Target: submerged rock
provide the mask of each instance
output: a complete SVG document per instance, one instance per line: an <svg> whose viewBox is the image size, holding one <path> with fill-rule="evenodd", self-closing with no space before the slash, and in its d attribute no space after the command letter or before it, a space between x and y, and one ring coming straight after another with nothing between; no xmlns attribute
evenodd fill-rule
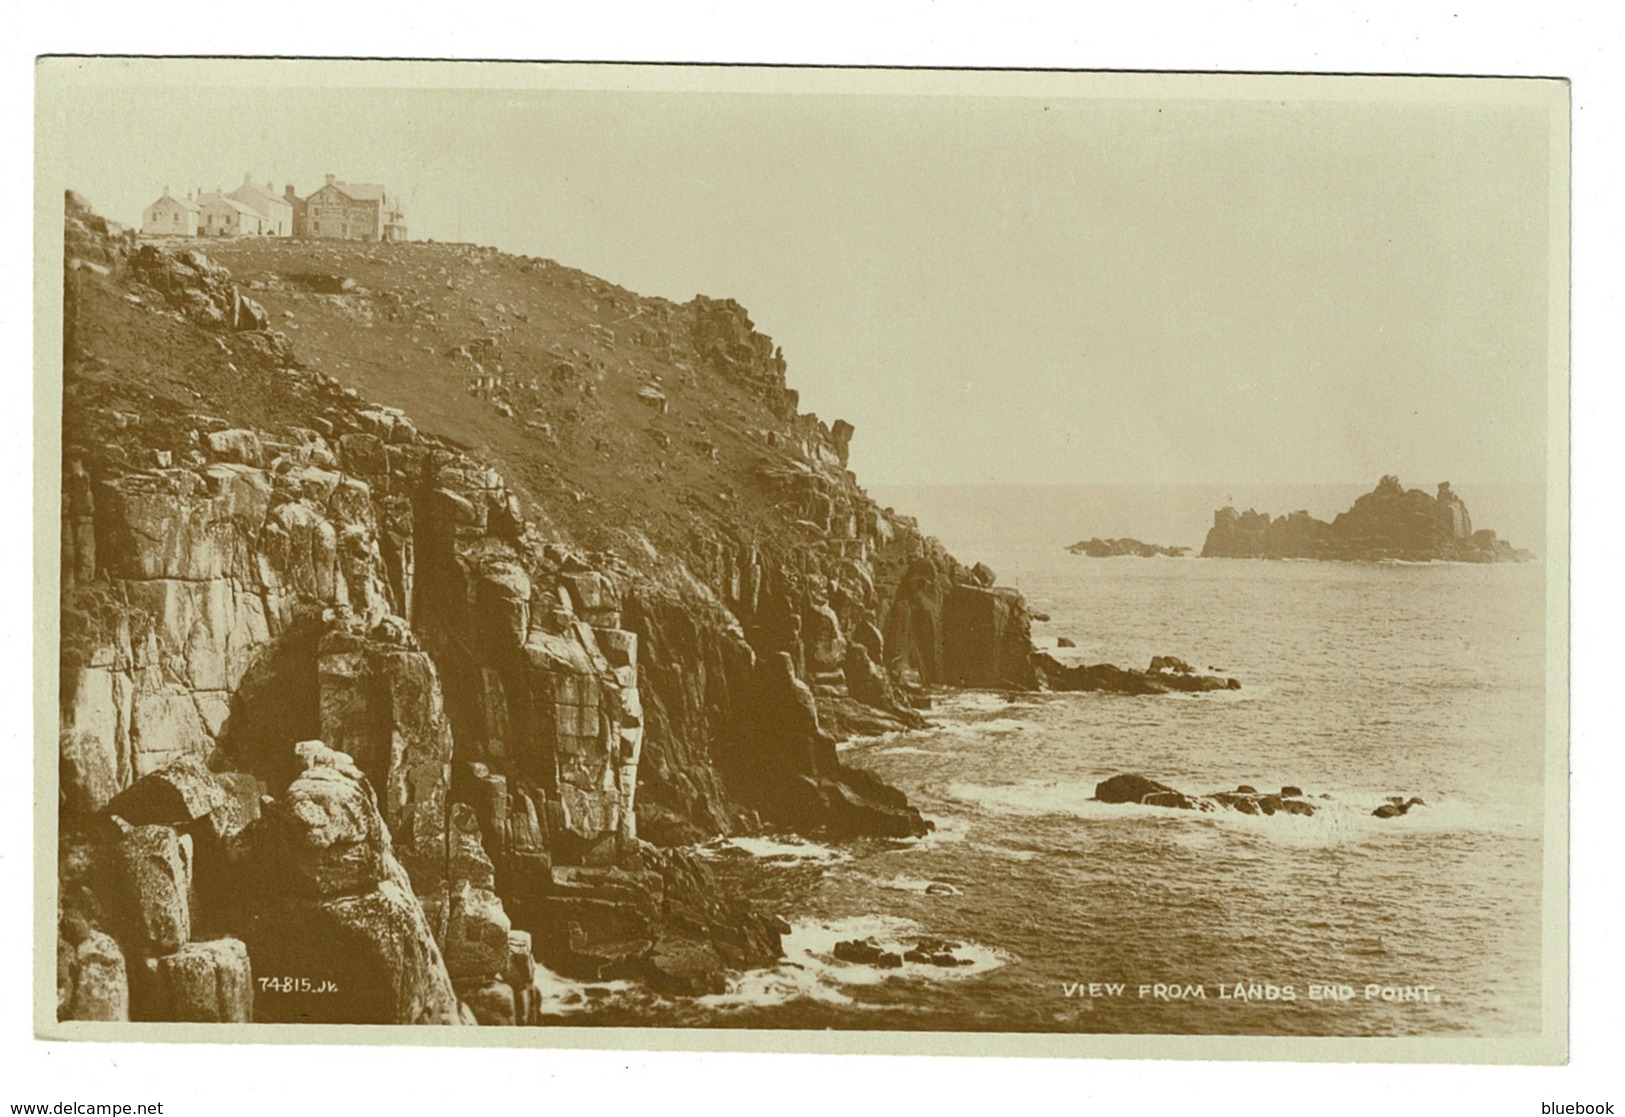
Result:
<svg viewBox="0 0 1625 1117"><path fill-rule="evenodd" d="M886 969L900 968L905 960L903 954L883 948L873 937L857 940L844 940L837 943L832 952L833 956L839 960Z"/></svg>
<svg viewBox="0 0 1625 1117"><path fill-rule="evenodd" d="M1095 800L1106 803L1146 805L1188 810L1209 811L1224 809L1250 815L1273 815L1279 813L1307 816L1315 814L1315 806L1304 799L1301 789L1291 786L1283 787L1281 794L1260 794L1251 785L1241 785L1234 791L1215 792L1204 796L1190 795L1138 774L1119 774L1097 784Z"/></svg>

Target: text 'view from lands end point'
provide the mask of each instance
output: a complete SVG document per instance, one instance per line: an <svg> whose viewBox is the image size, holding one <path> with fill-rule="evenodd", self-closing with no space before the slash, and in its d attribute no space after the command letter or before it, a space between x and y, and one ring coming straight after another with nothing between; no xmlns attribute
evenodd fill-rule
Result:
<svg viewBox="0 0 1625 1117"><path fill-rule="evenodd" d="M1155 1052L1169 1036L1425 1042L1413 1057L1554 1061L1564 1054L1565 766L1565 482L1566 90L1542 81L615 68L152 61L41 67L41 129L41 301L63 328L42 357L44 479L62 559L41 608L57 628L40 746L42 875L40 1030L97 1039L178 1020L217 1038L309 1025L504 1026L540 1045L564 1028L630 1044L625 1028L934 1033L1055 1053ZM241 113L265 124L239 136L169 124Z"/></svg>

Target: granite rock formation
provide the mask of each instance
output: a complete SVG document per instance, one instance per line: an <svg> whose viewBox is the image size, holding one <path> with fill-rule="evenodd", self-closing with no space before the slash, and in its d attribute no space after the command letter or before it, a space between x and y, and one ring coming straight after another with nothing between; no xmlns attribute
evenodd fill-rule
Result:
<svg viewBox="0 0 1625 1117"><path fill-rule="evenodd" d="M899 791L836 757L841 735L917 726L929 686L1037 687L1025 604L983 565L963 566L908 518L873 503L846 468L852 426L799 413L782 354L731 300L646 300L552 263L452 245L219 244L204 252L139 245L70 195L66 231L61 603L59 1012L64 1018L536 1024L535 959L569 976L635 978L672 992L717 992L727 971L770 963L784 924L729 897L686 843L780 825L835 835L918 835L930 827Z"/></svg>
<svg viewBox="0 0 1625 1117"><path fill-rule="evenodd" d="M1200 557L1350 560L1454 561L1487 563L1530 560L1533 554L1497 538L1493 530L1474 530L1466 505L1447 482L1441 482L1433 496L1420 489L1405 489L1395 475L1388 475L1329 524L1300 511L1273 518L1253 510L1238 512L1229 506L1216 512Z"/></svg>
<svg viewBox="0 0 1625 1117"><path fill-rule="evenodd" d="M1097 558L1112 557L1182 557L1190 552L1191 548L1180 546L1169 546L1147 543L1131 538L1102 539L1095 537L1074 544L1066 548L1072 554Z"/></svg>

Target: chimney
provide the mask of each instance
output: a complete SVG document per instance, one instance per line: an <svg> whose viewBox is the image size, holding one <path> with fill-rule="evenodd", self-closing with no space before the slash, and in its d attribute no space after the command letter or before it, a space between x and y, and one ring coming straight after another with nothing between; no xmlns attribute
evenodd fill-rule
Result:
<svg viewBox="0 0 1625 1117"><path fill-rule="evenodd" d="M243 183L246 185L252 185L252 181L251 172L245 172Z"/></svg>
<svg viewBox="0 0 1625 1117"><path fill-rule="evenodd" d="M163 196L167 198L170 196L170 187L166 184L163 189Z"/></svg>
<svg viewBox="0 0 1625 1117"><path fill-rule="evenodd" d="M291 202L296 200L295 186L290 183L285 185L284 197Z"/></svg>
<svg viewBox="0 0 1625 1117"><path fill-rule="evenodd" d="M330 173L325 175L325 179L326 185L333 185L336 181L336 175Z"/></svg>

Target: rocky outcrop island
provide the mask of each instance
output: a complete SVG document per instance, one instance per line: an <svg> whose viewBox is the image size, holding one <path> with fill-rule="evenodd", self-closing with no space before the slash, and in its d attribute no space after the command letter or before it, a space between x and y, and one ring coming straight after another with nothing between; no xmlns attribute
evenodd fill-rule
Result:
<svg viewBox="0 0 1625 1117"><path fill-rule="evenodd" d="M1272 518L1269 514L1226 507L1217 511L1200 557L1340 560L1345 561L1446 561L1488 563L1528 561L1534 557L1530 551L1516 548L1489 529L1474 530L1467 507L1446 481L1439 484L1435 495L1420 489L1406 489L1395 475L1385 475L1376 486L1328 524L1301 510Z"/></svg>
<svg viewBox="0 0 1625 1117"><path fill-rule="evenodd" d="M1097 537L1075 543L1067 548L1070 553L1094 558L1111 557L1184 557L1192 548L1180 546L1167 546L1143 542L1134 538L1102 539Z"/></svg>

